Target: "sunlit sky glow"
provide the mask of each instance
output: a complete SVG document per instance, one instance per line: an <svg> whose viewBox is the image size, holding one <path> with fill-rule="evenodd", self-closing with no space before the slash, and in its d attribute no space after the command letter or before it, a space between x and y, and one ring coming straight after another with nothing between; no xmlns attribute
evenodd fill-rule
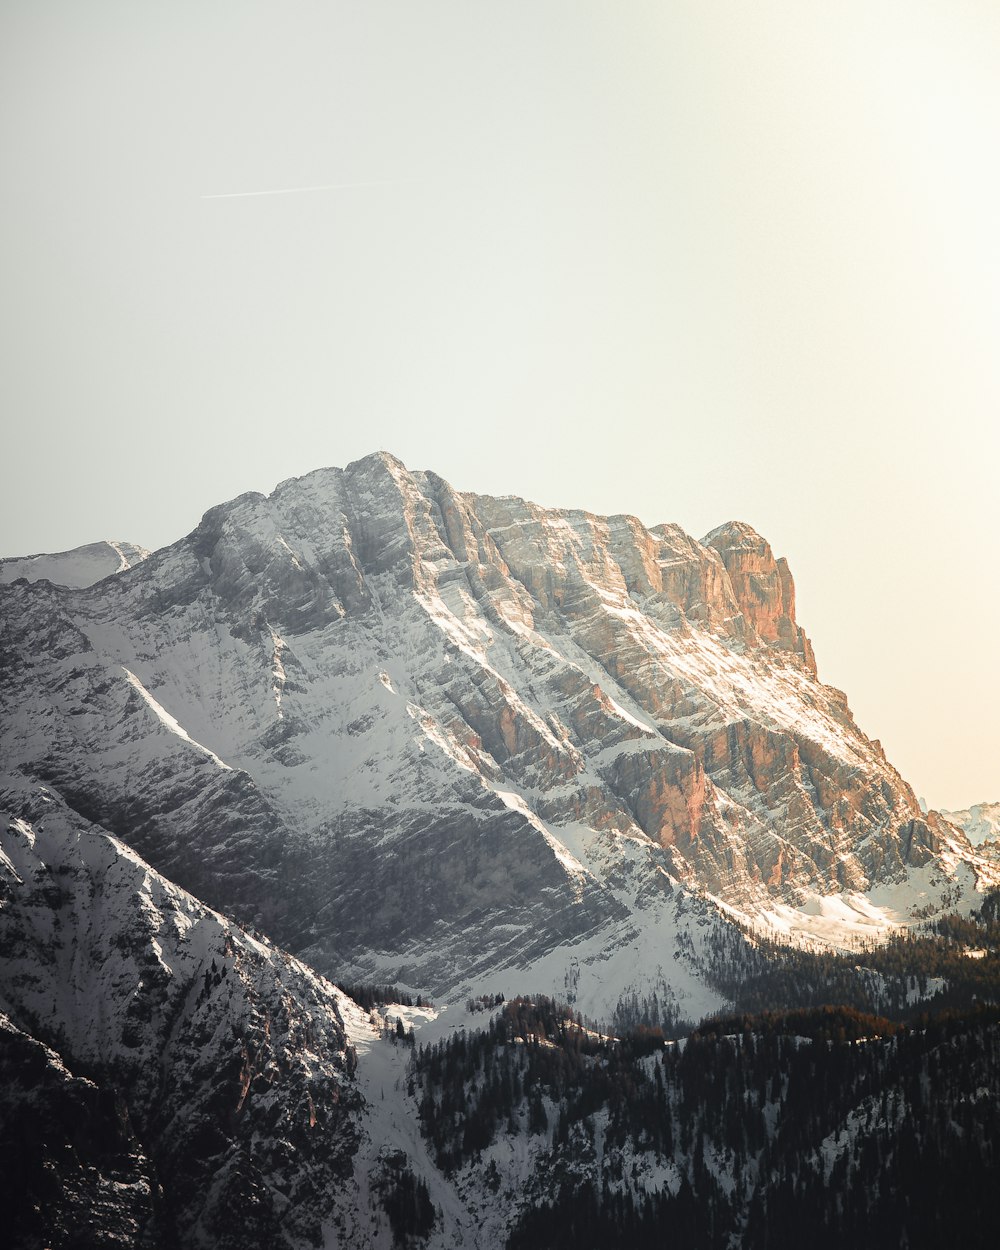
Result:
<svg viewBox="0 0 1000 1250"><path fill-rule="evenodd" d="M946 0L720 3L431 0L357 3L7 2L0 11L0 318L0 394L6 429L0 555L63 549L106 536L158 547L187 533L211 504L381 447L464 488L679 523L698 536L730 517L752 522L792 564L800 619L815 642L821 678L845 689L859 722L931 804L952 807L1000 797L997 522L1000 439L1000 5Z"/></svg>

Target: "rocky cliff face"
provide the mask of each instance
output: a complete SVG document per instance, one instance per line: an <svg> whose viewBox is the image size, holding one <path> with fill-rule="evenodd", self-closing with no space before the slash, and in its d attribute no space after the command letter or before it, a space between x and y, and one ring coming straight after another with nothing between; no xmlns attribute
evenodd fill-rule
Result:
<svg viewBox="0 0 1000 1250"><path fill-rule="evenodd" d="M657 970L695 1002L698 978L681 957L709 921L688 894L704 891L751 920L837 893L850 898L919 877L925 908L993 871L956 829L921 813L912 791L852 719L844 695L818 682L811 646L795 618L792 574L750 527L730 522L698 543L673 525L646 529L634 518L545 509L518 499L471 496L383 454L281 484L269 498L251 493L210 511L193 534L117 577L77 591L21 581L3 588L2 757L213 904L256 924L331 974L392 977L445 992L508 968L562 976L573 958L593 990L622 982L622 968Z"/></svg>
<svg viewBox="0 0 1000 1250"><path fill-rule="evenodd" d="M718 552L726 569L739 610L760 640L799 655L808 671L816 675L815 659L810 642L795 618L794 584L787 561L783 557L775 560L769 544L747 524L731 521L705 536L704 544Z"/></svg>

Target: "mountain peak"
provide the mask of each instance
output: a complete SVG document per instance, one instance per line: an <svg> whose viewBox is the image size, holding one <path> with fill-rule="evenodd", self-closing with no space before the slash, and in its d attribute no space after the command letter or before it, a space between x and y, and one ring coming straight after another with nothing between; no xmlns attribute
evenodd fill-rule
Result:
<svg viewBox="0 0 1000 1250"><path fill-rule="evenodd" d="M963 830L973 845L979 845L988 841L1000 841L1000 802L984 802L972 805L966 809L951 811L942 811L940 814Z"/></svg>
<svg viewBox="0 0 1000 1250"><path fill-rule="evenodd" d="M725 566L741 611L757 635L765 642L800 655L810 670L815 673L815 658L808 638L796 622L794 582L786 558L774 558L770 544L749 524L739 521L729 521L710 532L701 542L718 553Z"/></svg>
<svg viewBox="0 0 1000 1250"><path fill-rule="evenodd" d="M766 540L749 523L737 520L730 520L718 526L700 540L703 544L718 549L751 549L755 550L766 549L770 552L770 547Z"/></svg>

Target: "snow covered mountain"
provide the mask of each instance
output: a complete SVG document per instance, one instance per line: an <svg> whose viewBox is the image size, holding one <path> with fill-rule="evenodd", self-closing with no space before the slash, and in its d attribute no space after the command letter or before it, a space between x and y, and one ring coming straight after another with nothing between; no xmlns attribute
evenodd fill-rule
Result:
<svg viewBox="0 0 1000 1250"><path fill-rule="evenodd" d="M854 722L843 694L819 683L811 647L796 619L791 572L748 525L727 523L698 543L673 525L646 530L636 519L541 508L521 500L468 495L381 452L342 469L326 469L211 509L191 535L116 576L77 589L24 579L2 587L1 754L7 771L45 786L58 801L114 833L182 887L264 932L329 976L394 980L449 995L466 986L565 991L590 1013L609 1014L627 985L667 986L690 1017L720 1004L699 971L700 950L724 914L822 940L847 942L960 903L997 878L994 864L955 827L921 811L910 788Z"/></svg>
<svg viewBox="0 0 1000 1250"><path fill-rule="evenodd" d="M1000 842L1000 803L981 803L960 811L942 811L942 815L951 822L961 828L974 846L979 846L987 841Z"/></svg>
<svg viewBox="0 0 1000 1250"><path fill-rule="evenodd" d="M423 1220L434 1250L496 1244L482 1239L479 1206L491 1193L476 1176L459 1188L440 1168L424 1138L407 1071L412 1050L395 1036L403 1021L426 1039L453 1037L471 1020L465 1009L395 1004L369 1012L287 953L243 930L168 881L119 841L70 810L48 789L7 777L0 782L0 1166L4 1179L0 1239L13 1250L113 1247L298 1250L314 1246L377 1250L404 1244L408 1223ZM508 1203L492 1219L498 1237L512 1221L517 1209Z"/></svg>
<svg viewBox="0 0 1000 1250"><path fill-rule="evenodd" d="M439 1169L423 1141L414 1103L404 1089L410 1051L382 1021L266 939L251 935L168 881L122 843L74 813L45 788L8 778L0 782L0 1161L5 1181L0 1221L3 1243L15 1250L42 1247L203 1247L207 1250L341 1246L370 1250L394 1245L394 1221L416 1193L436 1209L437 1247L474 1243L477 1218ZM433 1033L437 1010L394 1005L392 1014Z"/></svg>
<svg viewBox="0 0 1000 1250"><path fill-rule="evenodd" d="M89 586L106 577L123 572L149 556L148 550L130 543L106 541L87 545L66 552L0 559L0 584L6 584L21 578L34 582L44 579L59 585L76 588Z"/></svg>
<svg viewBox="0 0 1000 1250"><path fill-rule="evenodd" d="M1000 879L989 804L961 813L922 813L911 790L854 722L842 693L820 684L787 566L749 526L729 522L698 543L678 529L465 494L382 453L213 508L189 537L150 556L123 543L0 563L0 1172L7 1182L0 1227L12 1247L204 1247L573 1247L681 1243L699 1247L852 1240L874 1228L881 1244L988 1244L997 1166L980 1144L994 1134L1000 1031L995 1005L1000 940L995 893L971 920L951 917L932 940L839 958L747 938L731 921L816 946L849 946L954 909L968 914ZM327 981L395 981L442 998L363 1008ZM653 1024L778 1004L798 1011L709 1022L685 1042L666 1042ZM894 1023L932 1005L968 1012L907 1034Z"/></svg>
<svg viewBox="0 0 1000 1250"><path fill-rule="evenodd" d="M894 1043L888 1022L846 1007L726 1019L677 1044L648 1029L607 1038L549 1000L380 1006L370 1014L292 957L214 913L40 786L13 779L0 786L0 1162L5 1182L0 1227L11 1250L88 1246L139 1250L342 1247L365 1250L660 1244L665 1228L692 1246L771 1245L779 1220L805 1241L818 1222L843 1229L876 1224L885 1243L937 1247L964 1220L962 1244L989 1246L989 1224L976 1220L986 1195L997 1194L995 1164L981 1146L995 1119L1000 1029L996 1010L978 1010ZM993 950L982 960L957 959L975 970L996 961L996 924L978 929ZM415 1052L399 1034L415 1024L421 1046Z"/></svg>

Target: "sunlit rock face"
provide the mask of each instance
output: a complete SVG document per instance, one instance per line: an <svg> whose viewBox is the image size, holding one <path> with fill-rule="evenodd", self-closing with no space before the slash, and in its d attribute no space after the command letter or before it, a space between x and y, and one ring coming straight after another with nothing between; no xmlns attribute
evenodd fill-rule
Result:
<svg viewBox="0 0 1000 1250"><path fill-rule="evenodd" d="M809 640L796 622L794 584L787 561L782 557L776 561L769 544L747 524L730 522L712 531L703 541L717 552L724 563L741 615L760 641L797 653L811 672L816 675L815 660Z"/></svg>
<svg viewBox="0 0 1000 1250"><path fill-rule="evenodd" d="M777 897L794 903L807 892L860 891L941 859L941 827L856 724L841 693L819 683L809 641L796 620L791 573L750 526L730 522L699 542L677 528L464 493L381 452L345 468L321 470L213 508L191 535L118 576L77 591L23 580L3 588L2 750L5 767L45 783L78 811L113 831L182 885L263 929L328 972L395 977L445 990L496 966L530 966L570 944L605 955L652 923L650 882L660 910L672 908L684 886L704 889L751 916ZM946 870L972 852L952 828Z"/></svg>

